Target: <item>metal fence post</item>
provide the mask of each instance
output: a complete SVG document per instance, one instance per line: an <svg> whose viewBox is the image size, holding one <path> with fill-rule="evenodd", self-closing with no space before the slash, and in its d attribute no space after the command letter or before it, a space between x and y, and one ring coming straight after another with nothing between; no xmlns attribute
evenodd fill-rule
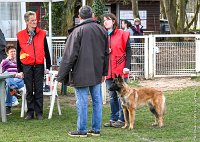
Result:
<svg viewBox="0 0 200 142"><path fill-rule="evenodd" d="M155 42L155 40L154 35L150 34L149 37L149 74L148 72L149 76L148 74L150 80L151 79L152 79L154 75L154 52L153 51L155 50L153 50Z"/></svg>
<svg viewBox="0 0 200 142"><path fill-rule="evenodd" d="M196 46L196 68L195 68L197 73L200 72L200 35L197 35L196 38L195 42Z"/></svg>
<svg viewBox="0 0 200 142"><path fill-rule="evenodd" d="M144 42L145 40L144 47L144 60L145 58L144 63L144 73L145 79L148 79L149 77L149 62L148 53L149 55L148 50L148 45L149 43L148 36L145 36L144 40L145 38Z"/></svg>

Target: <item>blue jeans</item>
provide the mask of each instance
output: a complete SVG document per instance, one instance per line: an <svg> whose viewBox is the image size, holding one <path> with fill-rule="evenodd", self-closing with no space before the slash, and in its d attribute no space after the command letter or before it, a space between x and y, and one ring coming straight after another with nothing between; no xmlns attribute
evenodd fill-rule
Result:
<svg viewBox="0 0 200 142"><path fill-rule="evenodd" d="M16 96L12 96L12 104L16 102L17 100L18 102L18 100Z"/></svg>
<svg viewBox="0 0 200 142"><path fill-rule="evenodd" d="M125 121L124 118L123 110L122 110L120 101L117 95L117 92L115 91L109 91L110 103L111 112L110 117L110 121L117 121L119 120L123 122ZM106 81L106 85L108 89L109 89L112 83L113 79L107 79ZM127 82L127 78L125 78L124 81Z"/></svg>
<svg viewBox="0 0 200 142"><path fill-rule="evenodd" d="M6 81L6 106L10 106L11 108L12 104L12 96L10 94L10 89L19 89L23 87L24 85L24 81L22 79L16 78L7 78Z"/></svg>
<svg viewBox="0 0 200 142"><path fill-rule="evenodd" d="M86 87L75 87L76 103L78 119L77 120L77 129L79 132L83 132L83 133L87 132L88 111L88 93L90 90L90 92L92 99L92 104L93 108L92 109L92 123L91 121L92 129L95 131L99 131L101 130L102 118L102 97L101 84L98 84L98 85Z"/></svg>

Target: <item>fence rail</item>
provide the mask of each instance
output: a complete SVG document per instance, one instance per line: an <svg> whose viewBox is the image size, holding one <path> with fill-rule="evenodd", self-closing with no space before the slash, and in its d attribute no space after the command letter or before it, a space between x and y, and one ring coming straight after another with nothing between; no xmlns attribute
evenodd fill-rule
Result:
<svg viewBox="0 0 200 142"><path fill-rule="evenodd" d="M131 43L131 47L132 51L130 77L135 76L147 78L159 77L180 76L190 76L190 75L200 71L200 35L188 34L170 34L168 35L158 35L132 36L129 38L133 39L140 38L142 42L140 43ZM54 68L58 66L64 50L66 37L52 37L52 47L49 48L52 54L52 62ZM12 42L18 40L15 38L9 38L5 39ZM178 38L182 41L177 41Z"/></svg>

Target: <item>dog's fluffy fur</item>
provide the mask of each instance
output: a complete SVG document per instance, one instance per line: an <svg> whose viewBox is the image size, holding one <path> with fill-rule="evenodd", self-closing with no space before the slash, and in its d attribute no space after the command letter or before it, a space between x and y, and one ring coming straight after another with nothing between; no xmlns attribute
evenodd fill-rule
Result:
<svg viewBox="0 0 200 142"><path fill-rule="evenodd" d="M134 125L135 113L136 108L143 105L147 103L149 106L150 111L154 114L155 118L155 123L153 124L154 126L159 125L157 126L162 127L164 124L163 120L165 111L166 110L165 101L165 97L160 90L159 90L152 88L130 88L124 81L120 75L115 75L115 77L111 86L109 89L111 91L117 91L118 95L120 99L123 110L125 120L125 124L123 128L127 128L128 126L128 119L130 124L129 127L129 129L133 129Z"/></svg>

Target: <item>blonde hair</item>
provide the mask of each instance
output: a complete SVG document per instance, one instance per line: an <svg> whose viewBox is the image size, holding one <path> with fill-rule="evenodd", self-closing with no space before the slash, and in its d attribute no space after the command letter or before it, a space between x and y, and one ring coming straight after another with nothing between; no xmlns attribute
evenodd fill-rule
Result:
<svg viewBox="0 0 200 142"><path fill-rule="evenodd" d="M140 22L142 21L138 18L136 18L135 17L134 22Z"/></svg>
<svg viewBox="0 0 200 142"><path fill-rule="evenodd" d="M29 21L29 17L32 15L36 16L36 13L32 11L27 11L24 15L24 19L25 21Z"/></svg>

